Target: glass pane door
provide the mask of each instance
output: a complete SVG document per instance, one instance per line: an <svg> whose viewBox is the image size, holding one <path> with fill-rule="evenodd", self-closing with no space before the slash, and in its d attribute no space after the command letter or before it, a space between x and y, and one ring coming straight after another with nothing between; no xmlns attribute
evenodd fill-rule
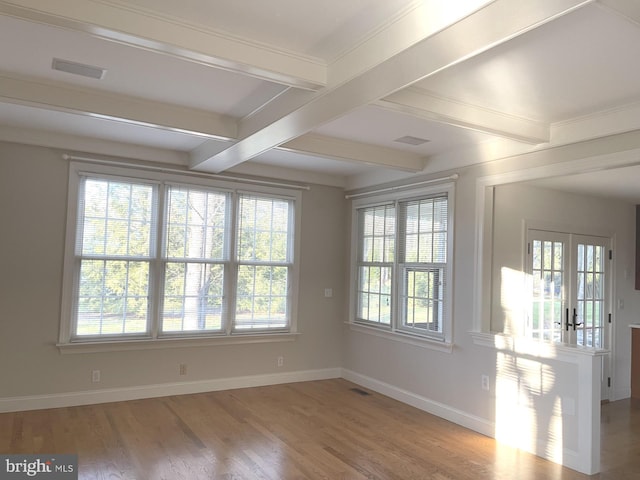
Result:
<svg viewBox="0 0 640 480"><path fill-rule="evenodd" d="M532 255L532 282L533 286L532 307L529 329L531 337L542 340L561 342L562 314L565 302L565 263L564 259L565 245L563 241L557 240L536 240L531 241Z"/></svg>
<svg viewBox="0 0 640 480"><path fill-rule="evenodd" d="M531 301L527 318L526 333L530 338L600 349L609 349L610 324L608 320L610 309L609 300L610 294L609 275L610 261L609 256L610 242L608 238L529 229L527 241L527 273L530 277L531 287ZM602 400L608 398L610 367L610 354L603 356Z"/></svg>
<svg viewBox="0 0 640 480"><path fill-rule="evenodd" d="M606 301L607 297L606 268L608 264L608 240L603 238L575 236L576 252L575 288L574 299L575 312L571 311L574 318L576 336L575 341L578 345L597 348L606 348L605 335L605 325L608 314Z"/></svg>
<svg viewBox="0 0 640 480"><path fill-rule="evenodd" d="M566 274L568 261L566 254L569 236L553 232L530 230L529 235L528 247L529 259L528 272L531 276L531 304L527 320L526 331L528 336L534 339L557 342L563 341L562 333L563 329L563 318L566 307L566 296L567 292L566 283L568 279Z"/></svg>

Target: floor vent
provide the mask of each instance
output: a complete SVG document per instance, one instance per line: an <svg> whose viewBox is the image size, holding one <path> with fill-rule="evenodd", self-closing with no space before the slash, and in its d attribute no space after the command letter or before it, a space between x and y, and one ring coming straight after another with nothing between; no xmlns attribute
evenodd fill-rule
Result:
<svg viewBox="0 0 640 480"><path fill-rule="evenodd" d="M366 391L359 388L351 388L351 392L352 391L358 394L363 396L367 396L371 394L370 393Z"/></svg>

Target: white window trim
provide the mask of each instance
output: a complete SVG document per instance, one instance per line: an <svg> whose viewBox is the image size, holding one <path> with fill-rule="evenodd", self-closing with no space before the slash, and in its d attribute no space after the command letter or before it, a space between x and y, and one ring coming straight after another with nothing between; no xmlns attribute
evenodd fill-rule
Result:
<svg viewBox="0 0 640 480"><path fill-rule="evenodd" d="M294 189L229 181L136 168L132 166L109 165L79 162L70 162L67 207L67 217L59 339L57 346L62 353L76 353L207 345L293 341L299 336L298 327L298 307L300 264L301 210L302 192ZM72 339L75 269L75 246L78 218L78 198L81 175L112 176L117 178L138 180L148 183L160 183L185 185L242 193L292 199L295 205L293 217L294 224L293 257L294 261L291 272L289 326L288 330L227 332L194 335L193 333L160 335L155 321L152 321L150 336L125 337L107 337Z"/></svg>
<svg viewBox="0 0 640 480"><path fill-rule="evenodd" d="M351 330L394 340L450 353L453 348L453 287L454 283L453 272L454 253L455 187L455 182L439 183L439 184L377 194L368 195L352 200L351 213L350 277L349 311L348 324ZM361 322L357 321L355 317L357 298L357 258L359 241L358 232L357 209L417 198L446 193L448 201L448 222L447 239L448 259L446 270L449 285L445 292L444 302L446 311L443 327L442 336L438 337L408 331L397 324L400 311L399 299L400 287L398 279L399 273L394 268L394 283L392 295L394 304L392 312L392 322L390 326Z"/></svg>

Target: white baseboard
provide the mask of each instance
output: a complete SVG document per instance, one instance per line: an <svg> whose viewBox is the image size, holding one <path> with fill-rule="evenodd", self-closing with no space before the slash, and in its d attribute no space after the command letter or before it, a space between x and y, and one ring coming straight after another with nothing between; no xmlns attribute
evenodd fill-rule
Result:
<svg viewBox="0 0 640 480"><path fill-rule="evenodd" d="M632 397L631 396L631 388L629 387L625 387L627 388L614 389L612 398L610 398L610 401L615 401L624 399Z"/></svg>
<svg viewBox="0 0 640 480"><path fill-rule="evenodd" d="M352 382L434 415L492 438L496 437L495 423L486 419L481 418L451 407L364 375L342 368L342 377ZM553 462L562 464L580 472L585 472L578 453L572 450L564 448L561 463L548 452L547 442L539 441L537 447L537 452L524 447L524 450ZM514 444L514 448L520 448Z"/></svg>
<svg viewBox="0 0 640 480"><path fill-rule="evenodd" d="M216 379L97 390L73 392L55 394L0 398L0 413L65 407L177 395L188 394L290 383L337 378L342 378L395 399L399 401L487 436L495 438L495 424L491 421L470 414L400 388L347 369L337 368L322 369ZM578 453L564 449L562 464L582 472ZM538 447L538 452L530 452L552 461L557 461L546 454L546 445L542 443Z"/></svg>
<svg viewBox="0 0 640 480"><path fill-rule="evenodd" d="M429 413L475 431L484 435L491 437L495 437L495 426L493 422L467 413L408 391L347 369L342 369L342 377L352 382L395 399Z"/></svg>
<svg viewBox="0 0 640 480"><path fill-rule="evenodd" d="M168 396L261 386L336 378L341 378L342 368L329 368L325 369L300 371L205 380L188 382L180 382L119 388L82 391L54 394L0 398L0 413L65 407Z"/></svg>

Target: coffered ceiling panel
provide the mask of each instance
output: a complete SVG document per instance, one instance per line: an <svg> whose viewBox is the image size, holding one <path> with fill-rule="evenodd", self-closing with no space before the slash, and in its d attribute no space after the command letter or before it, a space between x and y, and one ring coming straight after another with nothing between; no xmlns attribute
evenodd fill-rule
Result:
<svg viewBox="0 0 640 480"><path fill-rule="evenodd" d="M635 0L469 0L449 3L438 0L363 0L310 3L291 0L187 0L180 2L165 0L0 0L0 138L76 151L104 153L111 141L115 152L146 160L160 156L197 171L221 173L229 169L247 174L313 181L341 186L362 185L358 179L429 173L432 165L445 165L448 158L456 158L455 165L466 165L640 129L640 11ZM102 79L88 78L51 69L54 58L107 70Z"/></svg>

